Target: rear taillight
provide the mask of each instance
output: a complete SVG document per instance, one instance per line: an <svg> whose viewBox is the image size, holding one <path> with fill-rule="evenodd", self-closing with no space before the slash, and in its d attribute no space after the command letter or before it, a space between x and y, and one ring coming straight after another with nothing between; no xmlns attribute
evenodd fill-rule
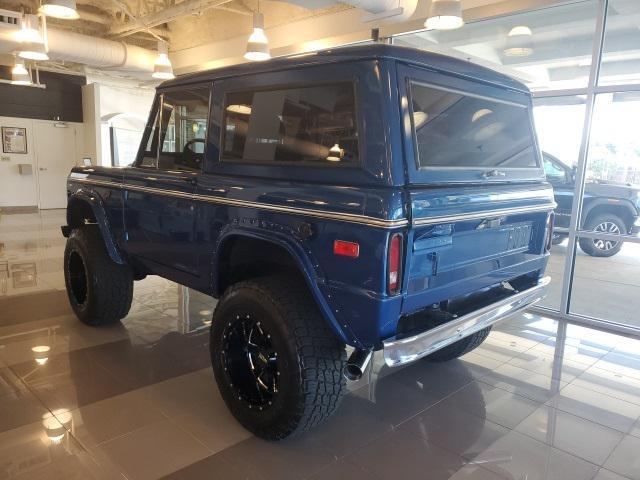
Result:
<svg viewBox="0 0 640 480"><path fill-rule="evenodd" d="M552 211L547 219L546 231L546 235L545 250L550 251L552 246L553 238L553 234L555 214Z"/></svg>
<svg viewBox="0 0 640 480"><path fill-rule="evenodd" d="M388 252L388 292L392 295L396 294L400 291L401 285L401 278L402 274L401 269L402 261L402 242L403 238L402 234L393 234L390 238Z"/></svg>

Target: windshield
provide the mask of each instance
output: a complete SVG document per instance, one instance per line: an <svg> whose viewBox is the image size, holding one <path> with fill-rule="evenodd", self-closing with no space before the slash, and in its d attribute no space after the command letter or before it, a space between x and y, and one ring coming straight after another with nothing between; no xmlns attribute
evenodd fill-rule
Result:
<svg viewBox="0 0 640 480"><path fill-rule="evenodd" d="M537 164L530 115L526 106L489 99L436 88L411 81L412 124L418 159L419 168L437 167L492 168L536 168Z"/></svg>

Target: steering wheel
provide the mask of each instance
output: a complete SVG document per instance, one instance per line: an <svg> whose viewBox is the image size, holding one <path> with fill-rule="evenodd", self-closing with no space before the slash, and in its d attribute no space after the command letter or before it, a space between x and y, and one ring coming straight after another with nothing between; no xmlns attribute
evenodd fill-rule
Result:
<svg viewBox="0 0 640 480"><path fill-rule="evenodd" d="M199 138L195 138L190 140L185 144L183 149L183 153L187 153L187 151L190 153L197 155L201 155L200 153L194 152L196 151L192 148L195 144L200 143L204 144L206 140Z"/></svg>
<svg viewBox="0 0 640 480"><path fill-rule="evenodd" d="M197 153L193 148L196 144L200 143L205 144L205 139L195 138L190 140L184 145L183 150L181 156L181 161L182 165L194 169L200 169L203 157L203 153Z"/></svg>

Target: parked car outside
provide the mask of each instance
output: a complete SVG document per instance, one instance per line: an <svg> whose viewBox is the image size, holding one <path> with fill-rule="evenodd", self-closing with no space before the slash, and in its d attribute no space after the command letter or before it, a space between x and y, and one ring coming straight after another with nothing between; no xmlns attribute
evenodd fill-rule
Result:
<svg viewBox="0 0 640 480"><path fill-rule="evenodd" d="M579 228L610 235L637 235L640 230L640 186L608 181L592 180L586 182L580 224ZM566 165L556 157L543 151L544 168L547 179L553 187L556 204L555 217L554 244L561 244L567 237L574 200L575 178L575 169ZM602 239L579 238L579 245L584 252L595 257L610 257L618 253L624 243L610 238Z"/></svg>

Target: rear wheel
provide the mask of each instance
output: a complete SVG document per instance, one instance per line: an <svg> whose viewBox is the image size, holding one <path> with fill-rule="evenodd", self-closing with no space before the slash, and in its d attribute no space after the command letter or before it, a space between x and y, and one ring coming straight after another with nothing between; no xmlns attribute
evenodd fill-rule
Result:
<svg viewBox="0 0 640 480"><path fill-rule="evenodd" d="M301 432L321 423L337 409L346 386L342 373L346 360L345 347L326 324L308 291L298 282L277 276L238 283L229 288L218 304L212 321L210 346L213 371L222 396L231 412L242 425L256 435L269 440L277 440Z"/></svg>
<svg viewBox="0 0 640 480"><path fill-rule="evenodd" d="M126 265L119 265L110 258L106 250L98 225L85 225L73 230L67 240L64 257L64 271L66 288L70 303L75 313L82 322L94 326L109 324L117 322L126 316L130 308L133 295L133 275L131 269Z"/></svg>
<svg viewBox="0 0 640 480"><path fill-rule="evenodd" d="M455 359L477 348L487 337L491 331L491 327L488 327L449 345L427 356L426 359L431 362L443 362Z"/></svg>
<svg viewBox="0 0 640 480"><path fill-rule="evenodd" d="M592 218L589 218L585 226L586 230L612 235L621 235L627 232L627 228L624 221L619 217L610 213L596 215ZM599 257L610 257L618 253L622 247L623 242L619 241L604 239L597 239L579 238L579 244L582 250L590 256Z"/></svg>

